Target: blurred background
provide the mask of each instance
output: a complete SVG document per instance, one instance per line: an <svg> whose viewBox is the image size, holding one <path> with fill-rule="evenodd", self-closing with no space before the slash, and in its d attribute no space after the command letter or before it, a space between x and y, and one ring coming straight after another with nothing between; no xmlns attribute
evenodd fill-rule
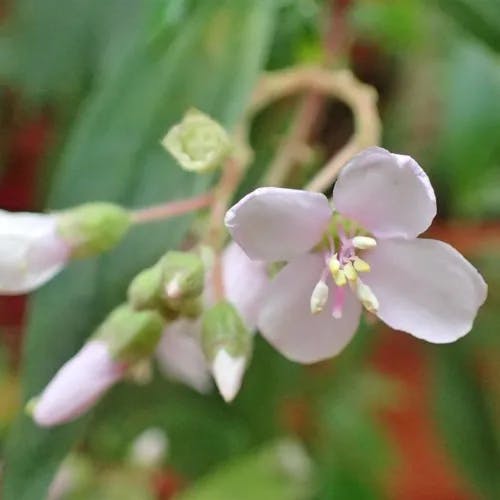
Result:
<svg viewBox="0 0 500 500"><path fill-rule="evenodd" d="M122 299L129 279L168 249L182 245L194 220L188 216L135 230L113 253L75 264L31 297L0 298L0 437L4 499L43 500L51 483L50 498L87 499L281 500L336 499L458 500L500 499L500 5L498 0L119 0L1 0L0 5L0 207L10 210L57 209L92 200L110 200L134 207L192 195L205 190L213 179L182 172L160 147L159 140L191 105L207 112L230 129L239 120L260 72L309 63L351 68L361 80L377 87L383 126L383 147L414 156L430 175L438 196L439 216L428 235L451 243L476 264L489 284L489 296L470 334L453 345L432 346L378 324L364 323L354 341L337 359L307 367L286 361L259 337L241 392L233 404L226 406L216 392L204 396L157 373L150 385L119 384L88 417L49 432L38 429L22 414L23 401L40 391L62 363L72 356L110 309ZM280 100L257 116L251 132L256 156L239 194L258 185L274 153L307 105L310 121L303 131L312 147L296 158L297 169L289 184L301 185L352 133L352 114L344 104L314 94Z"/></svg>

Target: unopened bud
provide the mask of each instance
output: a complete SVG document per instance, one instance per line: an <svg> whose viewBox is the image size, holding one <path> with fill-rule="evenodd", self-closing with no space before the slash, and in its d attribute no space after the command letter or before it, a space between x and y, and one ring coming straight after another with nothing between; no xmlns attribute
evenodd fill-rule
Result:
<svg viewBox="0 0 500 500"><path fill-rule="evenodd" d="M26 410L30 413L37 424L43 427L49 427L57 425L73 420L91 408L104 393L124 376L127 366L126 364L113 358L107 343L101 340L92 339L82 347L79 352L62 366L39 397L32 399L28 404Z"/></svg>
<svg viewBox="0 0 500 500"><path fill-rule="evenodd" d="M356 236L352 239L352 243L354 247L362 250L369 249L376 247L377 243L375 239L371 237L365 236Z"/></svg>
<svg viewBox="0 0 500 500"><path fill-rule="evenodd" d="M71 257L84 257L101 253L111 249L121 240L129 228L131 223L129 212L116 204L101 202L84 204L62 212L58 215L57 230L61 238L71 247Z"/></svg>
<svg viewBox="0 0 500 500"><path fill-rule="evenodd" d="M319 280L312 293L310 301L310 309L312 314L320 313L323 309L328 299L329 292L329 288L323 280Z"/></svg>
<svg viewBox="0 0 500 500"><path fill-rule="evenodd" d="M179 300L195 298L201 295L204 285L204 266L201 258L193 253L184 252L170 251L161 259L160 264L163 275L164 291L166 298L174 303Z"/></svg>
<svg viewBox="0 0 500 500"><path fill-rule="evenodd" d="M228 402L234 399L241 385L242 379L252 348L252 335L245 326L237 311L229 302L223 301L205 311L202 317L202 346L205 356L210 364L215 381L222 396Z"/></svg>
<svg viewBox="0 0 500 500"><path fill-rule="evenodd" d="M163 273L160 265L156 265L140 272L131 282L128 289L127 295L129 303L137 310L150 309L155 309L161 307L161 299L163 291L162 287L163 283Z"/></svg>
<svg viewBox="0 0 500 500"><path fill-rule="evenodd" d="M180 123L172 127L162 141L162 145L178 162L184 169L201 173L210 171L217 167L227 156L231 148L231 143L226 130L209 116L195 109L190 109Z"/></svg>
<svg viewBox="0 0 500 500"><path fill-rule="evenodd" d="M122 305L115 309L106 319L96 332L93 338L105 342L109 347L110 352L113 358L130 364L134 364L140 360L151 355L155 349L159 341L164 326L164 322L161 316L158 312L153 310L137 311L126 305Z"/></svg>

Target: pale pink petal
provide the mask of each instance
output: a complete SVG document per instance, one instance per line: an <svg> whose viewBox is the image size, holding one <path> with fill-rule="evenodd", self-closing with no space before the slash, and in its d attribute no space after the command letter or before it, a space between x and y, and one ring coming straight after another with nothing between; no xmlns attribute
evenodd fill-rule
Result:
<svg viewBox="0 0 500 500"><path fill-rule="evenodd" d="M355 156L341 171L333 191L334 208L341 214L356 221L378 237L397 237L412 238L417 236L428 228L436 214L436 201L433 189L427 176L415 160L408 156L393 154L381 148L372 147Z"/></svg>
<svg viewBox="0 0 500 500"><path fill-rule="evenodd" d="M199 321L184 319L180 319L166 326L156 352L161 371L168 377L179 381L191 387L201 393L205 393L209 392L212 386L210 373L205 360L199 341L199 336L201 331L201 327Z"/></svg>
<svg viewBox="0 0 500 500"><path fill-rule="evenodd" d="M56 217L51 215L28 213L13 213L0 210L0 294L20 294L34 290L49 280L63 268L70 254L69 246L57 235Z"/></svg>
<svg viewBox="0 0 500 500"><path fill-rule="evenodd" d="M265 263L249 259L245 253L236 243L232 242L226 248L222 257L222 272L226 297L236 308L240 314L248 329L253 330L257 322L258 311L263 299L263 291L270 281L267 272Z"/></svg>
<svg viewBox="0 0 500 500"><path fill-rule="evenodd" d="M278 350L289 359L303 363L313 363L336 355L348 344L355 332L359 322L361 306L351 293L347 291L342 318L334 319L331 314L331 308L327 306L321 313L312 315L310 311L310 302L311 294L321 274L324 264L322 257L317 254L307 254L292 261L281 271L271 283L266 293L266 298L260 313L258 326L263 336ZM331 284L331 294L335 287Z"/></svg>
<svg viewBox="0 0 500 500"><path fill-rule="evenodd" d="M108 347L103 341L91 340L72 358L59 370L37 400L33 412L33 418L38 425L48 427L65 423L78 417L92 407L101 396L125 374L125 365L112 359Z"/></svg>
<svg viewBox="0 0 500 500"><path fill-rule="evenodd" d="M244 197L226 213L225 223L234 240L238 243L251 259L257 260L270 261L288 260L308 251L318 243L327 227L331 217L331 210L327 199L323 194L291 189L267 187L257 189Z"/></svg>
<svg viewBox="0 0 500 500"><path fill-rule="evenodd" d="M367 251L363 257L371 266L371 272L364 274L363 279L371 288L379 302L378 316L392 328L407 332L419 338L436 343L446 343L455 341L470 331L478 309L485 300L487 292L487 286L478 271L458 252L452 247L444 242L427 239L406 240L397 238L380 241L375 249Z"/></svg>

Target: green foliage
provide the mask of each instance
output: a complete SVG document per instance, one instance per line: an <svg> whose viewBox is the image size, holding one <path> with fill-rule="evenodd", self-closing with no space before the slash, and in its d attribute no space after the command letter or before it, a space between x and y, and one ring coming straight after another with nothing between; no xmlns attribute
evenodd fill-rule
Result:
<svg viewBox="0 0 500 500"><path fill-rule="evenodd" d="M232 500L236 497L240 500L253 500L257 498L264 500L298 500L311 498L310 477L311 465L307 456L299 444L293 441L282 440L228 462L223 466L206 477L199 480L196 485L175 497L178 500Z"/></svg>
<svg viewBox="0 0 500 500"><path fill-rule="evenodd" d="M59 164L49 203L51 208L61 208L100 198L131 205L141 205L195 194L205 188L211 179L192 176L178 168L157 143L170 125L177 121L187 107L195 106L208 112L227 127L233 124L241 112L264 58L272 30L273 2L241 0L237 2L205 2L194 9L174 37L168 31L164 37L158 31L153 40L144 32L142 41L134 45L120 61L91 92L80 110ZM74 353L110 309L123 299L126 285L138 271L158 258L166 249L178 245L188 226L189 218L159 223L153 228L135 230L117 250L98 260L91 260L72 265L57 279L35 295L30 308L29 326L25 344L23 386L25 398L38 393L62 363ZM38 500L43 496L57 465L84 429L86 420L51 431L38 430L26 417L20 417L13 430L7 453L3 499ZM59 16L58 8L52 8L52 15Z"/></svg>
<svg viewBox="0 0 500 500"><path fill-rule="evenodd" d="M438 0L437 3L444 13L453 19L466 30L473 35L496 51L500 51L500 6L497 0Z"/></svg>
<svg viewBox="0 0 500 500"><path fill-rule="evenodd" d="M453 456L460 468L471 481L482 498L495 500L500 492L500 443L495 432L495 427L491 405L474 369L471 358L461 345L457 344L439 352L435 359L436 374L435 387L435 403L440 429Z"/></svg>

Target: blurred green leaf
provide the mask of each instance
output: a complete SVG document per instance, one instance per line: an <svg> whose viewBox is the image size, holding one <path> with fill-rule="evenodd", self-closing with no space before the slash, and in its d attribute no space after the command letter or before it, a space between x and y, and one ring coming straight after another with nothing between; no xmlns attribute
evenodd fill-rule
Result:
<svg viewBox="0 0 500 500"><path fill-rule="evenodd" d="M496 0L437 0L437 4L445 14L453 19L466 30L483 42L487 44L496 51L500 51L500 3Z"/></svg>
<svg viewBox="0 0 500 500"><path fill-rule="evenodd" d="M236 498L243 500L297 500L312 498L311 481L312 464L299 443L289 440L281 440L258 450L244 455L222 465L218 469L199 481L186 491L176 496L176 500L232 500Z"/></svg>
<svg viewBox="0 0 500 500"><path fill-rule="evenodd" d="M434 177L438 184L438 191L455 216L498 216L500 212L500 197L495 196L495 189L500 181L500 175L498 167L500 123L500 68L495 56L478 44L456 41L450 46L451 54L442 62L440 79L441 85L442 132L436 137L438 153L436 163L439 167Z"/></svg>
<svg viewBox="0 0 500 500"><path fill-rule="evenodd" d="M104 2L97 0L46 0L42 2L35 0L20 0L12 4L12 9L0 32L0 74L11 84L15 85L26 97L39 101L63 101L80 95L92 79L99 79L102 70L107 70L108 66L117 64L129 45L136 42L139 32L146 20L144 15L147 10L134 0L111 0Z"/></svg>
<svg viewBox="0 0 500 500"><path fill-rule="evenodd" d="M422 23L424 7L419 0L400 0L396 2L380 2L369 0L360 0L354 3L350 16L354 28L364 36L375 40L381 43L390 50L399 52L417 43L422 37Z"/></svg>
<svg viewBox="0 0 500 500"><path fill-rule="evenodd" d="M157 143L169 126L178 120L187 107L195 106L209 113L226 125L231 126L240 114L264 59L272 32L274 2L244 0L200 3L176 36L149 38L122 60L122 64L87 98L60 162L50 200L50 208L60 208L95 199L123 202L130 206L147 204L192 195L207 188L211 178L191 175L182 171ZM25 343L23 385L26 398L39 392L61 364L76 352L86 338L114 305L124 298L124 288L135 273L152 262L166 249L179 244L189 224L189 217L135 229L119 248L98 260L90 260L73 264L59 277L37 293L31 303L28 332ZM49 431L39 430L25 417L20 417L10 436L4 480L4 500L25 500L42 498L58 464L84 429L86 420Z"/></svg>
<svg viewBox="0 0 500 500"><path fill-rule="evenodd" d="M435 358L436 375L435 384L435 404L441 431L453 457L464 473L473 483L482 498L494 500L500 496L500 446L495 433L491 408L475 371L469 351L464 350L460 343L439 351Z"/></svg>

